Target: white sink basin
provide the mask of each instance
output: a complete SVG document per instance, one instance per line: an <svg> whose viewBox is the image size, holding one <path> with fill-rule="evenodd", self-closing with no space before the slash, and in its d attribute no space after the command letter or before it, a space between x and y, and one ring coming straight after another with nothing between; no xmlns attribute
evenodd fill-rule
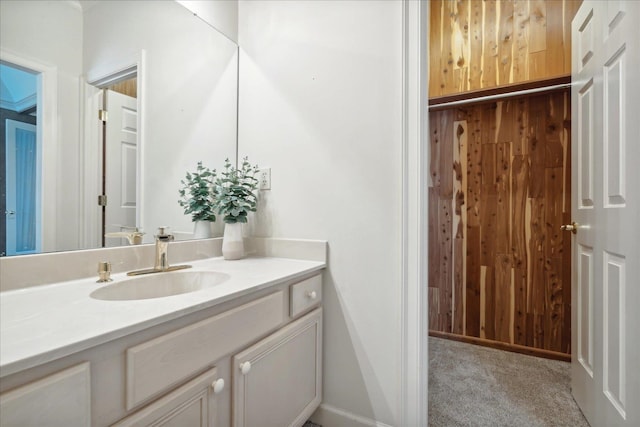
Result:
<svg viewBox="0 0 640 427"><path fill-rule="evenodd" d="M126 279L103 287L94 291L89 296L95 299L116 301L149 299L164 297L198 291L218 285L228 280L230 276L226 273L202 271L178 271L155 273Z"/></svg>

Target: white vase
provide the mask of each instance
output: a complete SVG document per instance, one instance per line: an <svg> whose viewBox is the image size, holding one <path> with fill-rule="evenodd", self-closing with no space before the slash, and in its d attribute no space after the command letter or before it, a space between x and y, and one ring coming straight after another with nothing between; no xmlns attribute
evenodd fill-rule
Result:
<svg viewBox="0 0 640 427"><path fill-rule="evenodd" d="M225 224L222 248L223 257L227 260L234 260L241 259L244 255L244 248L242 232L242 223L227 223Z"/></svg>
<svg viewBox="0 0 640 427"><path fill-rule="evenodd" d="M208 238L212 237L211 221L194 221L194 238L197 239Z"/></svg>

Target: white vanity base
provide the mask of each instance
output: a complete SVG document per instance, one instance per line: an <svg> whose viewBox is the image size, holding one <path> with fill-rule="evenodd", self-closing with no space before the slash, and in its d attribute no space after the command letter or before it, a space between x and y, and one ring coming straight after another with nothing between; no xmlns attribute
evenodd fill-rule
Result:
<svg viewBox="0 0 640 427"><path fill-rule="evenodd" d="M216 258L191 262L194 270L223 272L231 277L228 281L208 289L169 297L127 301L106 301L90 298L89 293L101 286L93 278L21 289L0 293L0 425L40 425L44 419L59 425L146 425L157 422L161 425L246 426L256 425L256 420L270 420L279 425L301 426L320 404L322 389L322 272L326 261L255 256L231 262ZM261 253L294 250L301 241L288 242L261 242ZM113 276L116 282L125 278L125 272ZM326 242L315 242L323 246L326 254ZM324 253L316 248L309 252Z"/></svg>

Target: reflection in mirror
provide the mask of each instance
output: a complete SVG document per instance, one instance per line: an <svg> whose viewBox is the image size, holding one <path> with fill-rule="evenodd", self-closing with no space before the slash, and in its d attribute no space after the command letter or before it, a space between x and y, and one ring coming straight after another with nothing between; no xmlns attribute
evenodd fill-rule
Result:
<svg viewBox="0 0 640 427"><path fill-rule="evenodd" d="M37 74L32 70L22 69L14 64L0 62L0 143L2 147L0 151L0 187L3 195L0 199L0 212L4 213L4 220L0 222L0 236L4 236L0 241L0 255L15 255L35 253L39 252L41 247L41 236L39 219L41 207L36 193L40 190L34 185L39 181L41 156L38 155L41 150L37 143Z"/></svg>
<svg viewBox="0 0 640 427"><path fill-rule="evenodd" d="M36 215L36 235L41 251L69 250L128 244L129 240L118 237L104 239L106 233L140 229L144 242L151 242L157 226L169 225L176 238L191 238L194 226L177 203L180 182L187 170L193 170L198 161L211 168L219 168L227 157L235 160L237 117L237 45L178 3L164 0L148 1L28 1L0 1L0 60L35 74L38 87L35 141L41 149L36 158L41 159L40 177L35 178L36 198L42 209ZM98 119L98 110L113 102L107 88L132 76L136 77L134 101L121 109L128 113L113 123L126 138L117 137L113 147L104 136L104 123ZM126 219L104 217L97 198L106 191L107 207L126 212ZM6 161L1 159L4 168L0 188L6 212ZM7 218L0 229L6 255ZM236 2L221 2L217 7L236 7ZM222 223L214 227L214 235L221 235ZM117 168L112 175L103 162ZM108 105L109 117L117 116ZM109 188L118 188L111 195Z"/></svg>
<svg viewBox="0 0 640 427"><path fill-rule="evenodd" d="M102 222L99 226L103 247L113 247L128 243L132 244L141 243L142 239L134 240L135 236L143 237L139 230L139 220L136 215L137 211L138 128L137 77L112 84L101 92L101 111L106 112L101 116L102 130L100 141L102 157L102 194L109 196L100 202ZM109 203L109 199L119 201L119 203Z"/></svg>

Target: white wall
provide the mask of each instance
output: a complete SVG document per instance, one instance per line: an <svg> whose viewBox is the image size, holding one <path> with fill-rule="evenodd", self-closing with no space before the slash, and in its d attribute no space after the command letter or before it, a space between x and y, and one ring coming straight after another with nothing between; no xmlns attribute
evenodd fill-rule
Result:
<svg viewBox="0 0 640 427"><path fill-rule="evenodd" d="M105 76L135 63L143 49L147 53L143 71L142 105L143 153L142 187L144 192L142 203L144 213L141 222L146 232L145 241L151 241L158 226L169 225L174 233L189 233L194 231L190 216L186 216L177 202L180 183L187 171L195 171L198 160L210 168L222 168L226 157L235 158L236 138L237 46L179 4L172 1L100 1L85 12L85 33L84 66L89 81ZM222 222L218 221L216 232L221 236Z"/></svg>
<svg viewBox="0 0 640 427"><path fill-rule="evenodd" d="M400 369L400 337L402 157L402 1L243 1L239 2L240 84L239 154L272 170L272 191L261 193L259 211L246 231L257 236L327 239L329 243L329 266L324 282L325 331L323 411L315 418L327 427L350 425L348 419L397 425L399 421Z"/></svg>
<svg viewBox="0 0 640 427"><path fill-rule="evenodd" d="M45 153L43 160L48 170L53 171L53 176L45 178L45 209L54 209L44 219L43 242L43 251L77 249L79 240L79 146L80 136L79 102L80 77L82 73L82 13L79 7L73 5L69 2L55 1L1 1L0 6L0 46L3 51L22 58L56 68L57 80L55 89L58 93L57 102L57 117L52 118L51 125L55 127L54 140L55 149L50 151L50 146L44 147Z"/></svg>
<svg viewBox="0 0 640 427"><path fill-rule="evenodd" d="M213 1L191 0L175 0L215 28L233 41L237 43L238 39L238 0L217 0Z"/></svg>

